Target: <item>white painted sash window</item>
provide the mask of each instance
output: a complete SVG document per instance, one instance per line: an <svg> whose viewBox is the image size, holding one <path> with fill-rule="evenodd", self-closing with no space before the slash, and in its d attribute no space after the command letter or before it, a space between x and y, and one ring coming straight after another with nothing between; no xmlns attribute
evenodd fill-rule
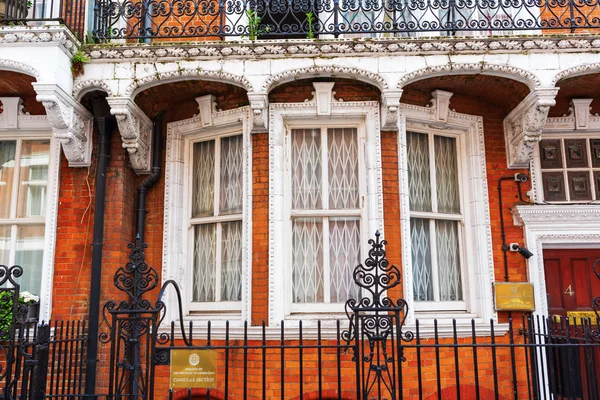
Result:
<svg viewBox="0 0 600 400"><path fill-rule="evenodd" d="M44 249L44 241L46 206L46 193L48 182L48 171L50 156L50 140L17 140L0 140L0 262L6 265L19 265L23 267L23 275L17 279L21 286L21 290L29 291L37 294L41 293Z"/></svg>
<svg viewBox="0 0 600 400"><path fill-rule="evenodd" d="M241 134L237 134L193 143L192 158L192 181L190 187L192 246L193 258L192 309L197 308L201 309L216 308L240 309L242 296L242 215L243 193L243 138Z"/></svg>
<svg viewBox="0 0 600 400"><path fill-rule="evenodd" d="M464 304L448 304L452 302L461 302L463 298L461 263L461 252L464 221L461 207L457 145L457 138L435 134L414 132L406 132L410 215L410 229L414 300L418 302L437 302L436 308L464 308Z"/></svg>
<svg viewBox="0 0 600 400"><path fill-rule="evenodd" d="M351 127L320 127L312 128L292 129L290 133L291 151L291 210L290 215L292 230L292 309L299 310L299 305L322 303L344 303L349 298L357 298L358 290L352 278L353 268L361 262L361 224L359 164L362 158L359 154L358 129Z"/></svg>

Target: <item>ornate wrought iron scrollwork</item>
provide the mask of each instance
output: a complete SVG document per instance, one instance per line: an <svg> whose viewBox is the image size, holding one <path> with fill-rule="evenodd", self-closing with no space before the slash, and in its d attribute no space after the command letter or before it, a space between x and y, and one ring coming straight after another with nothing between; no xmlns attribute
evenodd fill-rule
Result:
<svg viewBox="0 0 600 400"><path fill-rule="evenodd" d="M595 342L600 342L600 295L594 297L592 301L592 309L596 316L595 321L592 321L592 327L595 327L595 329L591 329L590 338ZM600 279L600 272L597 270L600 265L600 258L594 262L593 266L593 270L597 278Z"/></svg>
<svg viewBox="0 0 600 400"><path fill-rule="evenodd" d="M411 342L414 336L412 332L403 330L408 311L408 303L403 299L392 300L388 292L401 283L401 272L398 267L389 264L384 247L388 243L381 239L378 231L374 239L368 240L371 247L364 263L356 267L353 273L353 279L361 289L361 299L348 299L345 306L350 328L342 333L343 339L349 343L354 341L354 360L357 365L357 385L363 385L358 389L362 399L368 399L373 391L385 390L392 398L396 398L399 380L397 375L400 368L399 363L406 361L403 353L402 342Z"/></svg>

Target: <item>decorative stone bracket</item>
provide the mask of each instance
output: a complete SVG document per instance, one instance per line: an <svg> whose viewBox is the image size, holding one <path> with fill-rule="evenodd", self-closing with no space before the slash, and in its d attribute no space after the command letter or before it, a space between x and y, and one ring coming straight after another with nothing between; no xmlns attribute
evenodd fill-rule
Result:
<svg viewBox="0 0 600 400"><path fill-rule="evenodd" d="M145 114L134 102L130 97L107 97L107 101L111 108L111 114L115 116L121 136L124 148L128 150L130 163L135 172L139 174L150 173L151 153L152 121Z"/></svg>
<svg viewBox="0 0 600 400"><path fill-rule="evenodd" d="M541 138L541 134L547 119L548 113L550 108L555 105L555 98L559 88L536 88L516 106L504 120L504 128L508 168L514 169L525 168L529 168L529 162L533 153L534 147Z"/></svg>
<svg viewBox="0 0 600 400"><path fill-rule="evenodd" d="M251 130L253 134L258 133L263 133L268 132L268 93L262 93L250 92L248 96L252 113L252 128Z"/></svg>
<svg viewBox="0 0 600 400"><path fill-rule="evenodd" d="M64 153L71 167L86 167L90 165L91 161L93 119L91 114L69 94L56 84L32 83L37 95L36 99L43 104L46 110L48 120L53 128L53 136L61 142Z"/></svg>
<svg viewBox="0 0 600 400"><path fill-rule="evenodd" d="M383 90L381 97L382 101L381 122L381 131L398 132L398 120L400 116L400 100L402 93L402 89L396 90Z"/></svg>

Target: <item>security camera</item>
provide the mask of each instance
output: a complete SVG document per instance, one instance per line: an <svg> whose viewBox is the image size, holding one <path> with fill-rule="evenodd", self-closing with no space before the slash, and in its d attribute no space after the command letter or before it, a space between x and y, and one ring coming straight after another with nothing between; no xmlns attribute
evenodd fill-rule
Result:
<svg viewBox="0 0 600 400"><path fill-rule="evenodd" d="M514 179L516 182L520 182L523 183L528 181L528 177L526 174L522 173L517 173L516 175L515 173Z"/></svg>
<svg viewBox="0 0 600 400"><path fill-rule="evenodd" d="M518 252L520 248L518 243L510 243L509 246L509 250L512 252Z"/></svg>
<svg viewBox="0 0 600 400"><path fill-rule="evenodd" d="M518 251L523 257L527 259L531 258L534 254L526 248L525 247L521 247Z"/></svg>

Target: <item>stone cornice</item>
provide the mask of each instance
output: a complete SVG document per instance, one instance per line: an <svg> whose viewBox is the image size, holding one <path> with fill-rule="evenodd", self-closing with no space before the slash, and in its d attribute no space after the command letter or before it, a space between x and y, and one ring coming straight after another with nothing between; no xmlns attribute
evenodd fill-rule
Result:
<svg viewBox="0 0 600 400"><path fill-rule="evenodd" d="M9 27L5 26L0 27L0 45L20 45L31 44L35 45L46 44L58 44L67 54L72 55L80 47L80 43L75 37L69 29L64 26L54 25L49 26L34 27L22 26Z"/></svg>
<svg viewBox="0 0 600 400"><path fill-rule="evenodd" d="M87 52L93 60L180 59L184 58L201 59L211 59L224 57L247 58L275 58L295 56L304 57L337 56L365 56L399 54L493 53L497 52L504 53L508 52L519 53L524 51L553 52L564 52L600 50L600 36L587 35L583 36L524 37L452 38L411 39L401 38L370 39L290 40L203 42L191 42L184 44L177 42L152 44L98 45L88 47Z"/></svg>
<svg viewBox="0 0 600 400"><path fill-rule="evenodd" d="M515 224L519 226L537 224L550 226L575 224L581 225L582 229L586 226L598 228L598 221L600 221L600 205L574 205L554 205L516 206L512 211Z"/></svg>

